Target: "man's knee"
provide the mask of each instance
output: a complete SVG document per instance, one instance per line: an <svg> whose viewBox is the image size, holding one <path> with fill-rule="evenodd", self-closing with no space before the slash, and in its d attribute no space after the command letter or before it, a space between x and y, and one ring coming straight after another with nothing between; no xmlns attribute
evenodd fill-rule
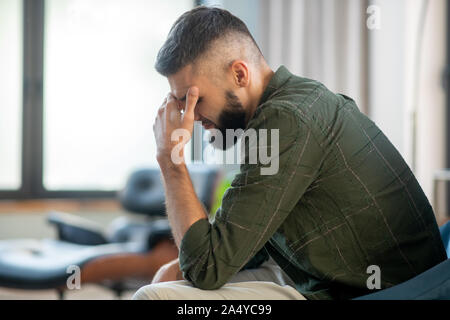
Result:
<svg viewBox="0 0 450 320"><path fill-rule="evenodd" d="M181 299L180 297L185 289L192 288L190 284L186 281L182 280L183 281L178 281L164 282L147 285L141 288L133 295L132 300L160 300Z"/></svg>
<svg viewBox="0 0 450 320"><path fill-rule="evenodd" d="M132 299L135 300L163 300L162 290L163 290L161 287L161 283L156 283L158 284L152 284L142 287L133 295Z"/></svg>

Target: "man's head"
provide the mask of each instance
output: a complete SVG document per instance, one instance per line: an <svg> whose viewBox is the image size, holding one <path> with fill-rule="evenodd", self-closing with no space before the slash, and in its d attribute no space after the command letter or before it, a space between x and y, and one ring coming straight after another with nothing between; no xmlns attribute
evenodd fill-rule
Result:
<svg viewBox="0 0 450 320"><path fill-rule="evenodd" d="M158 72L168 78L172 95L183 104L189 87L196 86L199 90L199 99L195 111L195 120L201 121L206 129L214 128L221 130L225 136L225 129L244 129L248 121L257 105L264 81L263 71L268 68L258 46L245 25L240 19L223 9L200 6L183 14L175 23L170 30L167 40L159 51L155 67Z"/></svg>

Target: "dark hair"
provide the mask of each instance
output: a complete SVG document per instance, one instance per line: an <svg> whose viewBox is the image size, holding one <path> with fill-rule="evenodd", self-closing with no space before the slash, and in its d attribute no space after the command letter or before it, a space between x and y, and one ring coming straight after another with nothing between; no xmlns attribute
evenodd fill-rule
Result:
<svg viewBox="0 0 450 320"><path fill-rule="evenodd" d="M239 33L250 38L258 50L260 51L255 41L249 31L244 22L226 10L214 7L198 6L180 16L172 27L165 42L159 51L155 67L158 72L165 76L174 74L187 65L195 61L200 55L208 50L211 42L231 32Z"/></svg>

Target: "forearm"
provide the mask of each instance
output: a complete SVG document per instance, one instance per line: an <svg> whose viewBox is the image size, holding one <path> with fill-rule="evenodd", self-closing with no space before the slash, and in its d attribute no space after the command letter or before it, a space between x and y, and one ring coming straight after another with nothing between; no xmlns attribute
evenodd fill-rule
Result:
<svg viewBox="0 0 450 320"><path fill-rule="evenodd" d="M169 159L158 159L161 168L166 198L166 210L176 245L180 247L181 240L186 232L192 224L201 219L207 219L208 217L204 207L198 199L191 181L187 168L185 164L176 165Z"/></svg>

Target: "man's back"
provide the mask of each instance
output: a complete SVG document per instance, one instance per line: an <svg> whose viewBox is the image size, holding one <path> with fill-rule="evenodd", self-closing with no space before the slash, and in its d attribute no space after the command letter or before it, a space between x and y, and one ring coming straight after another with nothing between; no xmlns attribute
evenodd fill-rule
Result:
<svg viewBox="0 0 450 320"><path fill-rule="evenodd" d="M294 76L283 67L277 72L278 78L263 98L262 108L255 116L260 117L271 108L283 108L291 111L299 125L307 128L299 139L306 139L300 159L291 166L294 183L298 183L302 196L265 247L277 262L298 285L297 289L310 299L338 298L350 298L370 292L366 285L369 275L368 266L378 266L381 272L381 288L386 288L409 279L446 259L446 256L432 208L413 174L399 153L377 126L359 111L353 100L343 95L335 95L318 82ZM307 173L297 174L299 167L311 169ZM268 126L273 128L280 124L273 123ZM283 144L282 136L279 145Z"/></svg>
<svg viewBox="0 0 450 320"><path fill-rule="evenodd" d="M294 76L285 67L280 67L272 77L263 94L254 115L247 124L246 131L258 134L258 156L271 149L270 158L278 164L270 163L270 174L262 174L268 165L259 160L256 164L250 161L251 152L245 153L245 160L224 197L212 223L204 219L198 220L186 231L180 245L180 265L184 278L200 289L218 289L226 283L254 257L269 253L282 269L291 277L300 293L310 299L347 299L370 293L367 283L370 274L366 273L370 266L379 266L381 273L381 289L406 281L447 258L431 206L416 180L401 156L374 123L361 113L351 99L331 92L318 82ZM243 144L254 153L256 147L244 135ZM272 138L272 129L277 131L279 140ZM271 139L263 139L268 132Z"/></svg>

